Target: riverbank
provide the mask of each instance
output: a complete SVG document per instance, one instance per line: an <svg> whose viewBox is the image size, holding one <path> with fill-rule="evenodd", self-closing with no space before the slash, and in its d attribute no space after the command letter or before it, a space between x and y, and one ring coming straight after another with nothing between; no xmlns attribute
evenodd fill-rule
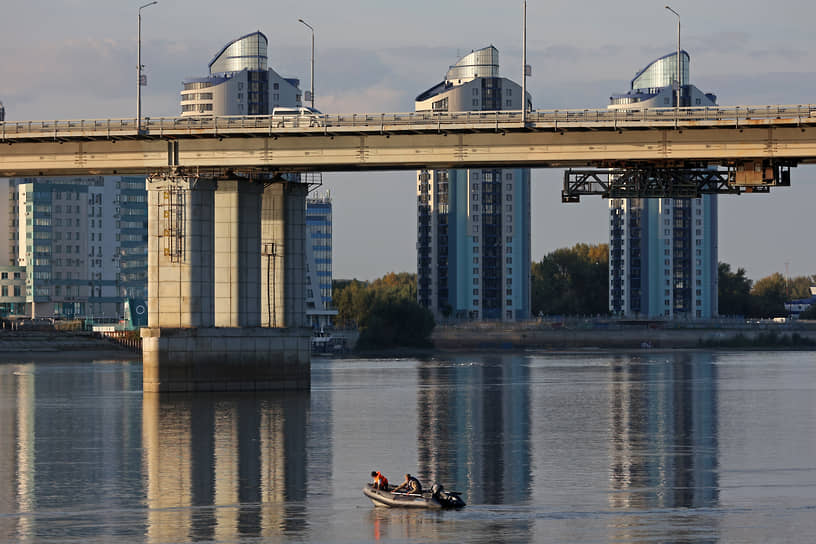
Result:
<svg viewBox="0 0 816 544"><path fill-rule="evenodd" d="M816 349L816 329L808 327L781 327L663 328L648 326L620 326L612 328L555 328L525 324L472 324L435 328L431 338L435 348L444 351L501 350L524 349L579 349L584 348L607 349L640 349L644 348L663 349L728 348Z"/></svg>
<svg viewBox="0 0 816 544"><path fill-rule="evenodd" d="M140 354L126 349L109 339L99 337L91 333L52 331L17 331L1 330L0 335L0 363L40 362L55 359L63 361L112 360L133 360L140 359Z"/></svg>

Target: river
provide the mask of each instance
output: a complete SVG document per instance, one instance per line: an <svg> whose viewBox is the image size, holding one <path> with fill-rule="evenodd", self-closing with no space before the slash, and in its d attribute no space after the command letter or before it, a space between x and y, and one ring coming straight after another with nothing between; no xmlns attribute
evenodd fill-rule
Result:
<svg viewBox="0 0 816 544"><path fill-rule="evenodd" d="M613 353L588 351L579 353L442 354L424 359L313 359L311 393L173 396L142 395L139 361L56 362L0 365L0 542L349 542L758 543L811 541L816 531L816 359L813 352L661 352ZM360 491L375 468L397 483L410 471L428 487L435 481L461 493L469 506L459 511L434 512L375 509Z"/></svg>

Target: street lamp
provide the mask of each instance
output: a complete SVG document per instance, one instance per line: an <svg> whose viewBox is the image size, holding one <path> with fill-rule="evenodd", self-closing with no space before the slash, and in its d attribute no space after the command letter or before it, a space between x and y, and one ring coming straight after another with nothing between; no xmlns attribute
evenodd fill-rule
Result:
<svg viewBox="0 0 816 544"><path fill-rule="evenodd" d="M679 115L679 111L681 96L681 45L680 38L681 34L680 15L673 9L667 5L664 7L677 17L677 56L676 60L677 66L677 75L676 110Z"/></svg>
<svg viewBox="0 0 816 544"><path fill-rule="evenodd" d="M312 26L302 19L297 20L311 30L311 48L310 79L310 94L311 106L314 110L314 29Z"/></svg>
<svg viewBox="0 0 816 544"><path fill-rule="evenodd" d="M141 11L145 8L157 4L158 0L153 1L143 5L138 8L137 37L137 132L141 132L141 97L142 75L143 66L141 60Z"/></svg>
<svg viewBox="0 0 816 544"><path fill-rule="evenodd" d="M522 123L526 128L527 114L526 89L526 82L528 69L527 64L527 40L526 36L527 24L527 1L523 0L523 27L522 31L523 49L523 57L522 62L523 66L522 89Z"/></svg>

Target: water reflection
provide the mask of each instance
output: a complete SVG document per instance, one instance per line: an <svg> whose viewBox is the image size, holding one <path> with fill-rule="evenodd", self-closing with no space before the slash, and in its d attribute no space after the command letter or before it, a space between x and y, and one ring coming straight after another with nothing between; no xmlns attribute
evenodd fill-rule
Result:
<svg viewBox="0 0 816 544"><path fill-rule="evenodd" d="M418 408L418 444L419 466L425 467L428 482L437 481L465 492L470 503L513 504L529 500L532 481L530 442L530 392L529 369L526 358L522 356L485 355L478 358L454 357L445 361L425 361L419 367Z"/></svg>
<svg viewBox="0 0 816 544"><path fill-rule="evenodd" d="M695 509L716 507L719 501L717 368L710 353L681 353L669 357L661 356L618 358L613 361L610 400L611 429L609 474L612 491L608 496L612 508L634 511L652 509ZM616 520L616 537L637 542L639 538L648 539L648 535L638 532L639 519ZM716 532L716 522L701 515L692 520L687 516L675 518L677 541L684 541L684 526L692 523L699 532L700 524ZM704 541L698 535L692 539L696 542Z"/></svg>
<svg viewBox="0 0 816 544"><path fill-rule="evenodd" d="M309 414L309 395L304 393L269 395L162 396L157 394L143 394L143 417L144 471L146 478L148 511L147 542L188 541L232 541L243 537L274 538L289 534L305 535L306 461L306 430Z"/></svg>

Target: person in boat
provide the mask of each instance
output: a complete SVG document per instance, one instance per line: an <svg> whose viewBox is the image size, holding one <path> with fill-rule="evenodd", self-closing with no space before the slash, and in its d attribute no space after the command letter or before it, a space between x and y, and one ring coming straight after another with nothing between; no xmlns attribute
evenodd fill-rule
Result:
<svg viewBox="0 0 816 544"><path fill-rule="evenodd" d="M372 485L375 489L388 490L388 481L386 477L382 473L378 471L372 471L371 474L372 478L374 478Z"/></svg>
<svg viewBox="0 0 816 544"><path fill-rule="evenodd" d="M409 474L405 474L405 481L394 489L393 492L399 492L403 490L407 493L412 494L422 494L422 488L421 484L418 479Z"/></svg>

